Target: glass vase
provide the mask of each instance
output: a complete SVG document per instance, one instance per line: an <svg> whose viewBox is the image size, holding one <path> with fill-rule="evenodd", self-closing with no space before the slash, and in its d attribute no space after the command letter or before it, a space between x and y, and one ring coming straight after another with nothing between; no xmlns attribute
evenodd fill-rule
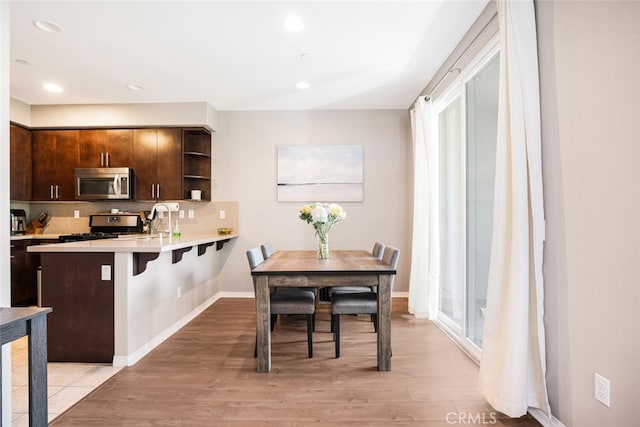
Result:
<svg viewBox="0 0 640 427"><path fill-rule="evenodd" d="M320 259L328 259L330 258L329 245L329 235L327 234L325 235L318 235L318 243L317 258Z"/></svg>

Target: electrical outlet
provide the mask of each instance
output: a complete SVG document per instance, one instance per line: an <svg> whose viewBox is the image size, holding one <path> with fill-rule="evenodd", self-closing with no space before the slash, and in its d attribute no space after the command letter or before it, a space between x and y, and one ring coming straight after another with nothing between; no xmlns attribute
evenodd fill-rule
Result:
<svg viewBox="0 0 640 427"><path fill-rule="evenodd" d="M181 296L181 287L177 287L177 298L180 298Z"/></svg>
<svg viewBox="0 0 640 427"><path fill-rule="evenodd" d="M226 214L225 210L220 210L219 213L219 219L224 219L226 218Z"/></svg>
<svg viewBox="0 0 640 427"><path fill-rule="evenodd" d="M80 210L74 210L74 218L80 218Z"/></svg>
<svg viewBox="0 0 640 427"><path fill-rule="evenodd" d="M106 281L112 280L111 279L111 265L101 265L101 280Z"/></svg>
<svg viewBox="0 0 640 427"><path fill-rule="evenodd" d="M190 219L194 219L195 217L195 213L193 209L189 209L188 212L188 218Z"/></svg>
<svg viewBox="0 0 640 427"><path fill-rule="evenodd" d="M179 219L183 219L185 218L185 214L184 210L179 210Z"/></svg>
<svg viewBox="0 0 640 427"><path fill-rule="evenodd" d="M610 407L610 382L607 378L603 377L596 373L595 374L595 399L605 405L605 406Z"/></svg>

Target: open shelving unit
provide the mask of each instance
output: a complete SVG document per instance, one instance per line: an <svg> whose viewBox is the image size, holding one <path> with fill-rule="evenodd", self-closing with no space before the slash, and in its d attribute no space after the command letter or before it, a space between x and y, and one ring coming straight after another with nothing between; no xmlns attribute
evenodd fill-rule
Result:
<svg viewBox="0 0 640 427"><path fill-rule="evenodd" d="M186 127L183 131L183 196L186 200L190 199L191 190L202 190L202 200L208 201L211 200L211 134L206 129L200 128L190 129Z"/></svg>

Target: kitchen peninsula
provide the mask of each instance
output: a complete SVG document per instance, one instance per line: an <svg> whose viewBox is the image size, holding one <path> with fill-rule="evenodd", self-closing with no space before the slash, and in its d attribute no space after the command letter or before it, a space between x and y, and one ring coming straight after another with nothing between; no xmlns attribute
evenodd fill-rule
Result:
<svg viewBox="0 0 640 427"><path fill-rule="evenodd" d="M228 255L227 247L238 234L184 234L179 237L161 237L157 235L131 235L118 238L32 246L27 250L41 254L41 305L53 308L48 325L49 361L63 361L111 363L115 366L129 366L134 364L160 343L195 317L215 301L218 290L217 277L221 266Z"/></svg>

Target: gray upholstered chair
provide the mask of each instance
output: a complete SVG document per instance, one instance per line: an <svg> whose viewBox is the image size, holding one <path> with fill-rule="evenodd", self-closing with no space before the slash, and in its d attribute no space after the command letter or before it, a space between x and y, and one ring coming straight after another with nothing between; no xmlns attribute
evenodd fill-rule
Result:
<svg viewBox="0 0 640 427"><path fill-rule="evenodd" d="M308 355L309 359L313 356L312 335L315 310L315 296L313 292L309 290L296 290L298 291L280 292L274 292L270 293L270 313L271 311L270 328L273 331L278 314L299 314L306 315L307 321L307 333ZM246 252L251 271L264 261L261 249L257 247L251 249ZM254 358L257 354L257 336L256 338L256 346L254 349ZM253 278L254 288L255 293L255 278Z"/></svg>
<svg viewBox="0 0 640 427"><path fill-rule="evenodd" d="M328 288L328 295L330 301L334 294L343 293L359 293L376 291L375 287L353 286L338 286ZM371 254L381 260L385 249L385 245L380 242L375 242Z"/></svg>
<svg viewBox="0 0 640 427"><path fill-rule="evenodd" d="M345 314L371 314L374 325L374 330L377 334L377 293L373 291L368 292L350 293L337 293L332 295L331 304L331 321L333 336L335 343L335 352L336 358L340 358L340 315ZM397 268L399 254L399 250L388 245L383 251L382 261L390 265L393 269ZM391 287L393 287L394 275L391 278Z"/></svg>
<svg viewBox="0 0 640 427"><path fill-rule="evenodd" d="M279 287L273 288L277 292L300 291L312 291L315 297L318 293L318 289L314 287ZM261 245L261 251L264 259L268 259L275 252L271 244L267 242ZM314 318L314 332L315 330L315 316Z"/></svg>
<svg viewBox="0 0 640 427"><path fill-rule="evenodd" d="M265 243L261 245L261 251L264 259L266 259L270 257L275 251L273 249L270 243Z"/></svg>

